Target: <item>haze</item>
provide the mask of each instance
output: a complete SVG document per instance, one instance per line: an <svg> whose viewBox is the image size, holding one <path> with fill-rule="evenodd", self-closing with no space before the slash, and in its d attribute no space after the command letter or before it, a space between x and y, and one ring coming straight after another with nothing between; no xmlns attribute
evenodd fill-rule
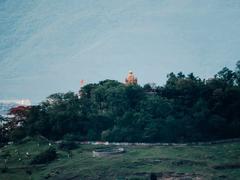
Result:
<svg viewBox="0 0 240 180"><path fill-rule="evenodd" d="M181 71L187 74L191 72L202 78L207 78L212 76L225 66L234 68L236 61L240 59L240 0L203 0L199 1L185 0L122 0L117 1L105 0L40 0L0 0L0 99L18 99L23 98L30 99L35 103L41 101L50 94L57 92L78 91L81 78L88 83L96 82L107 79L112 79L123 81L129 70L133 70L141 84L152 82L163 85L168 73Z"/></svg>

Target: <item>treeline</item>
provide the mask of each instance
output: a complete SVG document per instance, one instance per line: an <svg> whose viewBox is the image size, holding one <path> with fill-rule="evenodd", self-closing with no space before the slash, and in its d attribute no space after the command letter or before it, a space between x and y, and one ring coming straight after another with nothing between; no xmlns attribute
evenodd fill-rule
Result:
<svg viewBox="0 0 240 180"><path fill-rule="evenodd" d="M240 60L234 71L225 67L212 78L207 80L201 79L192 74L186 75L181 72L177 74L171 73L167 76L167 80L165 86L157 86L154 84L147 84L142 87L138 85L126 85L113 80L108 80L102 81L96 84L89 84L83 87L80 91L80 97L72 92L64 93L59 93L51 95L43 102L39 105L31 108L23 125L11 133L12 138L19 139L20 137L31 136L38 134L54 140L65 139L84 140L126 142L176 142L203 141L223 139L240 137Z"/></svg>

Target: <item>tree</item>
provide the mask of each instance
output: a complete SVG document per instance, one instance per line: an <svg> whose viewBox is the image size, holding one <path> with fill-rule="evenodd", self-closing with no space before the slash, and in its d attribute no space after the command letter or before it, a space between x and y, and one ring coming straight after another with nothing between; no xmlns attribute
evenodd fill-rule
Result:
<svg viewBox="0 0 240 180"><path fill-rule="evenodd" d="M240 88L240 59L238 62L237 60L235 72L236 79L236 83Z"/></svg>
<svg viewBox="0 0 240 180"><path fill-rule="evenodd" d="M233 86L235 78L235 73L231 70L226 67L225 66L222 70L217 73L216 77L224 81L227 85L232 86Z"/></svg>
<svg viewBox="0 0 240 180"><path fill-rule="evenodd" d="M126 95L129 106L134 109L145 96L145 94L143 88L138 85L129 85L127 86L126 87Z"/></svg>
<svg viewBox="0 0 240 180"><path fill-rule="evenodd" d="M224 138L233 138L240 137L240 88L239 84L240 70L240 63L239 61L235 72L227 68L223 68L215 77L207 80L203 80L191 73L186 75L181 72L177 74L171 73L167 76L166 85L157 87L155 84L147 84L142 87L139 85L128 85L112 80L105 80L95 84L89 84L81 88L79 96L73 92L63 93L57 93L50 95L47 99L37 106L32 106L28 111L22 111L20 107L12 111L18 119L24 119L22 126L6 136L5 140L13 139L22 136L39 134L53 140L62 139L69 137L73 137L77 140L101 140L116 141L139 142L175 142L198 141L212 140Z"/></svg>

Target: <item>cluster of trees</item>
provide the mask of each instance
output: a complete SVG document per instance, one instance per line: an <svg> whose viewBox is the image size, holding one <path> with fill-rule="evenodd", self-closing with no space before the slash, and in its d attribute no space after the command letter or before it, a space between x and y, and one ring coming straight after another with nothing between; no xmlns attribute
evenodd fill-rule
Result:
<svg viewBox="0 0 240 180"><path fill-rule="evenodd" d="M185 75L181 72L177 74L171 73L167 76L167 80L165 86L157 86L153 84L147 84L142 87L138 85L126 85L113 80L108 80L102 81L96 84L89 84L83 87L80 91L80 97L72 92L65 93L58 93L51 95L43 102L39 106L34 106L28 111L27 118L24 122L19 131L23 133L20 137L39 134L54 140L62 139L91 140L97 140L125 142L177 142L215 140L220 139L240 137L240 61L238 61L235 72L225 67L211 79L207 80L203 80L191 74Z"/></svg>

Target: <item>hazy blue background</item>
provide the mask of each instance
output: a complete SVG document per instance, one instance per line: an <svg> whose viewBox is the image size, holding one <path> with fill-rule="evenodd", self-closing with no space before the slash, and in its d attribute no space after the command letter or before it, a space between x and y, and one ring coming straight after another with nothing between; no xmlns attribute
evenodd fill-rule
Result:
<svg viewBox="0 0 240 180"><path fill-rule="evenodd" d="M129 69L134 71L138 78L140 83L155 82L160 85L166 81L166 73L182 71L186 73L192 72L203 78L210 77L224 66L234 68L236 61L240 59L240 0L125 0L0 0L0 99L30 98L34 103L42 100L50 94L55 92L78 91L80 79L85 79L88 83L106 79L112 79L123 81Z"/></svg>

